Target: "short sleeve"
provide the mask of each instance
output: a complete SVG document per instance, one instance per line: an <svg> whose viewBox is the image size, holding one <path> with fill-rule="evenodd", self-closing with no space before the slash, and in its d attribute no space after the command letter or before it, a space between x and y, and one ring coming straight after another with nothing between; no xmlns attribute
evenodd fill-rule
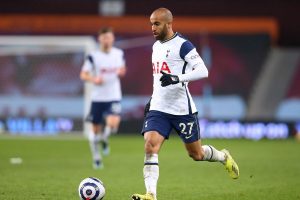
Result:
<svg viewBox="0 0 300 200"><path fill-rule="evenodd" d="M120 55L121 53L120 57L121 55L121 63L120 67L125 67L126 64L124 52L122 49Z"/></svg>
<svg viewBox="0 0 300 200"><path fill-rule="evenodd" d="M88 55L86 58L84 63L82 67L82 71L84 71L91 72L93 68L93 61L94 63L92 55Z"/></svg>
<svg viewBox="0 0 300 200"><path fill-rule="evenodd" d="M186 42L182 43L180 50L180 57L184 60L185 60L185 56L191 51L196 48L194 46L190 41L184 41Z"/></svg>

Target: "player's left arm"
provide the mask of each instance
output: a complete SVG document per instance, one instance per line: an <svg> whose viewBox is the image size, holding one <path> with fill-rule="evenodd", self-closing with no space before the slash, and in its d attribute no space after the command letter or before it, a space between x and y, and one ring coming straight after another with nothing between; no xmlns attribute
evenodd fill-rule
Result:
<svg viewBox="0 0 300 200"><path fill-rule="evenodd" d="M179 82L186 82L193 81L208 77L208 71L202 59L194 47L184 58L184 59L187 63L187 65L193 69L190 72L183 74L178 75Z"/></svg>
<svg viewBox="0 0 300 200"><path fill-rule="evenodd" d="M163 87L173 84L176 84L180 82L186 82L193 81L204 78L208 77L208 71L203 61L200 56L191 42L187 41L182 44L182 45L180 49L180 57L186 62L188 67L191 67L192 70L190 72L177 75L168 74L162 71L161 73L163 74L161 78L160 79L162 88Z"/></svg>
<svg viewBox="0 0 300 200"><path fill-rule="evenodd" d="M121 78L125 76L126 74L126 70L127 72L126 68L124 52L122 50L121 53L122 61L121 59L122 64L121 62L121 68L120 66L117 70L117 75Z"/></svg>
<svg viewBox="0 0 300 200"><path fill-rule="evenodd" d="M121 78L125 76L126 75L126 71L127 71L125 66L123 66L117 69L117 75Z"/></svg>

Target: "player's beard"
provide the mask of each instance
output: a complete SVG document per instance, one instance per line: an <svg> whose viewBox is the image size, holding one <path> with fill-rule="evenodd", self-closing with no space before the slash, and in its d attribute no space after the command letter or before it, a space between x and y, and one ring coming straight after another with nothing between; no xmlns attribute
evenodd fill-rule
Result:
<svg viewBox="0 0 300 200"><path fill-rule="evenodd" d="M162 30L159 35L158 35L154 38L157 40L163 41L167 39L166 36L167 38L167 30L168 32L167 27L165 24Z"/></svg>
<svg viewBox="0 0 300 200"><path fill-rule="evenodd" d="M110 44L103 44L102 46L102 50L105 52L109 52L112 47L112 45Z"/></svg>

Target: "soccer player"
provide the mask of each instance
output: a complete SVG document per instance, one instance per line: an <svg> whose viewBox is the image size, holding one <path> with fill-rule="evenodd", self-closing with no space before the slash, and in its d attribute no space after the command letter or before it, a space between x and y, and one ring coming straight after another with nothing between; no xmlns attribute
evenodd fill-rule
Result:
<svg viewBox="0 0 300 200"><path fill-rule="evenodd" d="M93 162L94 169L102 168L103 164L99 150L99 142L102 142L103 155L108 155L110 150L108 140L111 133L116 133L119 128L121 107L120 103L122 94L121 95L120 77L124 76L126 72L124 56L124 51L113 46L114 42L114 34L112 28L104 28L99 31L98 37L98 41L100 45L100 49L90 53L85 61L80 74L80 78L84 81L92 83L91 101L92 99L90 113L87 119L92 122L92 130L89 134L89 141L94 163Z"/></svg>
<svg viewBox="0 0 300 200"><path fill-rule="evenodd" d="M235 179L239 177L239 170L237 165L227 150L220 151L210 145L202 145L200 138L200 129L197 117L197 110L187 87L188 82L197 80L208 76L208 71L193 44L178 33L172 31L172 23L173 19L172 14L167 8L159 8L151 14L150 19L153 34L156 41L153 46L152 58L153 76L154 80L152 97L150 101L146 106L145 111L146 113L144 121L142 133L145 141L145 152L143 173L146 190L146 194L132 194L132 200L156 200L157 192L156 192L159 175L158 154L163 143L169 136L172 129L176 131L182 140L189 155L194 161L204 161L219 162L223 164L228 171L230 176Z"/></svg>

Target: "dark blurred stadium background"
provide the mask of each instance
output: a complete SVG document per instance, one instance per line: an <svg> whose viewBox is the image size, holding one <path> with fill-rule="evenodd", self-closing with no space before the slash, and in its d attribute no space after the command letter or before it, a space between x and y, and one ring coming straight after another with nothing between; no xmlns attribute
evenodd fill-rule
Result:
<svg viewBox="0 0 300 200"><path fill-rule="evenodd" d="M79 74L84 58L84 51L55 51L45 54L42 49L31 49L20 44L17 49L7 43L7 36L53 36L86 36L94 39L99 28L103 26L113 26L117 37L116 45L124 49L128 68L127 76L122 80L123 96L123 121L120 129L120 133L135 133L140 131L143 118L143 108L152 91L151 47L154 41L152 37L148 18L152 11L159 7L168 7L175 16L174 29L189 38L196 46L210 71L209 79L191 83L190 88L198 107L203 136L210 138L231 138L242 137L255 139L266 138L283 138L300 134L300 26L298 26L300 1L294 0L188 0L184 1L172 0L161 1L155 0L148 1L120 0L26 0L28 1L13 0L9 1L0 1L0 132L7 134L58 134L62 132L79 132L83 130L84 86L79 79Z"/></svg>

